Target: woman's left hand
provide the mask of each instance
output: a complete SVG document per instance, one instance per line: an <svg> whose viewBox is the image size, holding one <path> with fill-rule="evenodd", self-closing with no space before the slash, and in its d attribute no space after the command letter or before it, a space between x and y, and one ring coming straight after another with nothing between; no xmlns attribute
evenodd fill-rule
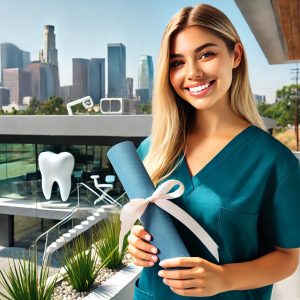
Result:
<svg viewBox="0 0 300 300"><path fill-rule="evenodd" d="M174 293L184 296L212 296L227 290L227 282L224 269L222 266L214 264L198 257L183 257L181 258L176 258L164 260L160 264L165 270L160 270L157 274L163 278L163 282L171 288ZM187 269L173 270L166 270L169 268L177 268L182 267Z"/></svg>

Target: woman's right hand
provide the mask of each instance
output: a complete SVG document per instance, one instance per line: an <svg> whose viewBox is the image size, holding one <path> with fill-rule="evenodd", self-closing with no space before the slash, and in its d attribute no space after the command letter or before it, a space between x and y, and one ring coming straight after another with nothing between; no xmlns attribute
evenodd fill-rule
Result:
<svg viewBox="0 0 300 300"><path fill-rule="evenodd" d="M155 255L158 251L156 247L150 244L151 236L142 226L138 225L134 225L131 230L131 232L128 238L128 251L131 255L135 265L145 267L150 267L154 265L154 263L158 261L158 257Z"/></svg>

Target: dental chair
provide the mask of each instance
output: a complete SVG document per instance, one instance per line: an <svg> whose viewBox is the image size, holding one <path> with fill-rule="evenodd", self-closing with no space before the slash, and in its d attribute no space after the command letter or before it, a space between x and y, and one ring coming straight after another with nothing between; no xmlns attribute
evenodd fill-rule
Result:
<svg viewBox="0 0 300 300"><path fill-rule="evenodd" d="M105 183L99 183L98 180L101 177L98 175L93 175L89 177L92 179L93 179L95 188L99 190L101 193L100 197L98 198L94 201L94 205L95 205L101 201L108 202L112 204L117 204L121 206L121 205L110 196L109 197L108 192L112 190L114 186L113 185L114 181L115 183L115 176L113 175L107 175L105 178Z"/></svg>

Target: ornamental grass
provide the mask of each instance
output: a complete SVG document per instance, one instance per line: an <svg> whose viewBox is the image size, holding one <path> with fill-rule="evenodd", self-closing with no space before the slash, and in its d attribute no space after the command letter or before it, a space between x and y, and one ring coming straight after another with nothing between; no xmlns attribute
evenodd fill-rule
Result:
<svg viewBox="0 0 300 300"><path fill-rule="evenodd" d="M38 267L37 255L36 253L32 254L29 252L27 260L25 257L22 260L20 259L9 261L9 267L8 271L4 271L0 269L0 280L2 287L3 285L4 293L0 292L1 299L10 300L51 300L54 290L56 282L57 277L55 276L49 279L49 268L46 263L45 263Z"/></svg>

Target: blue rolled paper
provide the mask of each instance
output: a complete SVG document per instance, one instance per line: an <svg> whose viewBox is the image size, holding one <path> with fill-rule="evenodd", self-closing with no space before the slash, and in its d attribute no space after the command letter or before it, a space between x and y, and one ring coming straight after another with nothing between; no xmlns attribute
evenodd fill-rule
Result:
<svg viewBox="0 0 300 300"><path fill-rule="evenodd" d="M138 155L135 147L132 142L127 141L115 145L108 151L107 155L113 167L127 194L130 199L139 198L146 198L151 196L155 190L155 188L141 160ZM152 203L150 203L141 218L142 226L151 234L152 238L151 242L159 251L158 256L160 260L168 259L176 257L189 257L190 255L179 235L175 226L168 213Z"/></svg>

